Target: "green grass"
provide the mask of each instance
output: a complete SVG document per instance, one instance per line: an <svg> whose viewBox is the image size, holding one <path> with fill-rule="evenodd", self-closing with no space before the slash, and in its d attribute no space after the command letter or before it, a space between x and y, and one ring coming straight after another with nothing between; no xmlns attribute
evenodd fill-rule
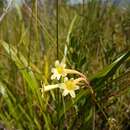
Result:
<svg viewBox="0 0 130 130"><path fill-rule="evenodd" d="M94 92L93 95L89 89L82 88L76 92L76 98L73 99L69 96L63 97L59 90L53 90L49 92L41 93L40 88L42 87L41 80L45 85L58 83L50 80L51 70L57 57L57 47L56 10L53 6L51 14L48 14L48 10L37 6L37 1L32 1L30 6L17 7L11 10L4 18L0 24L0 126L2 126L8 130L24 129L31 130L61 130L65 129L70 130L127 130L129 126L129 118L130 110L129 105L130 95L129 97L130 75L130 40L129 36L130 32L130 20L129 9L124 10L108 3L105 7L101 5L99 1L92 0L85 6L80 5L73 7L66 5L59 5L59 19L58 24L59 28L58 33L59 51L59 61L65 56L64 52L64 48L67 47L67 51L66 58L67 68L71 68L80 71L87 77ZM72 76L72 77L76 78L76 76Z"/></svg>

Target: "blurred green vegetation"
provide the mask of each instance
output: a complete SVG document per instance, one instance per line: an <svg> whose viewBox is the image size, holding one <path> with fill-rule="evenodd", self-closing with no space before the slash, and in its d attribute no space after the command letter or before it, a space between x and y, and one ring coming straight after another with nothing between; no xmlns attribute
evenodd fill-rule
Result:
<svg viewBox="0 0 130 130"><path fill-rule="evenodd" d="M87 76L96 95L91 95L90 90L82 89L77 93L77 97L73 100L68 97L63 98L61 94L57 95L57 91L55 90L49 93L44 93L43 98L40 90L42 80L45 84L49 84L53 81L50 80L51 68L54 64L54 62L57 58L57 24L56 5L48 8L38 5L37 0L33 0L30 4L23 4L21 7L17 6L11 9L3 19L0 24L0 129L14 130L18 129L23 130L89 130L126 130L130 129L129 119L130 121L130 108L129 103L130 97L129 93L130 81L130 20L130 12L129 8L124 9L114 5L110 2L104 4L99 0L91 0L85 5L68 5L63 3L58 5L58 38L59 48L58 53L60 61L64 55L64 48L66 44L68 49L67 54L67 66L83 73Z"/></svg>

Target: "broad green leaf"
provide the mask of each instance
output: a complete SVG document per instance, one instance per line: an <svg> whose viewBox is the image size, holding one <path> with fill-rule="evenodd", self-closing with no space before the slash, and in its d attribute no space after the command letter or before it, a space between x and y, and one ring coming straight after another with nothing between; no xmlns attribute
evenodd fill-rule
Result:
<svg viewBox="0 0 130 130"><path fill-rule="evenodd" d="M114 74L118 68L119 68L122 63L124 63L125 59L126 61L127 59L130 55L130 51L129 51L125 53L118 58L109 65L105 67L100 71L95 74L95 75L90 78L91 83L95 85L96 84L98 83L98 85L102 83L101 81L103 81L104 83L105 79L106 79Z"/></svg>

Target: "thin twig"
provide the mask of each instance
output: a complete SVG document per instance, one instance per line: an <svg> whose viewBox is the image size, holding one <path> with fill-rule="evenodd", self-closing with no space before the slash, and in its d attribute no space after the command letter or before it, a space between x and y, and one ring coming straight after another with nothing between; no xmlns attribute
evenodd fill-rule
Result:
<svg viewBox="0 0 130 130"><path fill-rule="evenodd" d="M12 2L12 0L10 0L8 3L7 7L4 9L3 8L3 12L1 16L0 17L0 24L8 12L9 8L10 9Z"/></svg>

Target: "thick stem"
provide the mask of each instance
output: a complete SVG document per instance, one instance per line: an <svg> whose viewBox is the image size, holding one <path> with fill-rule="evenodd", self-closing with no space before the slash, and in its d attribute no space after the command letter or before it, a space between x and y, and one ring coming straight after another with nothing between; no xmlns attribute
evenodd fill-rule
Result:
<svg viewBox="0 0 130 130"><path fill-rule="evenodd" d="M64 84L63 83L59 84L51 85L43 86L44 91L48 91L53 89L58 88Z"/></svg>
<svg viewBox="0 0 130 130"><path fill-rule="evenodd" d="M65 72L69 74L75 74L79 75L85 79L86 79L86 76L80 72L75 70L69 69L65 69Z"/></svg>
<svg viewBox="0 0 130 130"><path fill-rule="evenodd" d="M76 84L80 82L80 81L84 81L87 86L89 85L89 83L87 79L82 77L80 78L78 78L73 81L76 83Z"/></svg>

